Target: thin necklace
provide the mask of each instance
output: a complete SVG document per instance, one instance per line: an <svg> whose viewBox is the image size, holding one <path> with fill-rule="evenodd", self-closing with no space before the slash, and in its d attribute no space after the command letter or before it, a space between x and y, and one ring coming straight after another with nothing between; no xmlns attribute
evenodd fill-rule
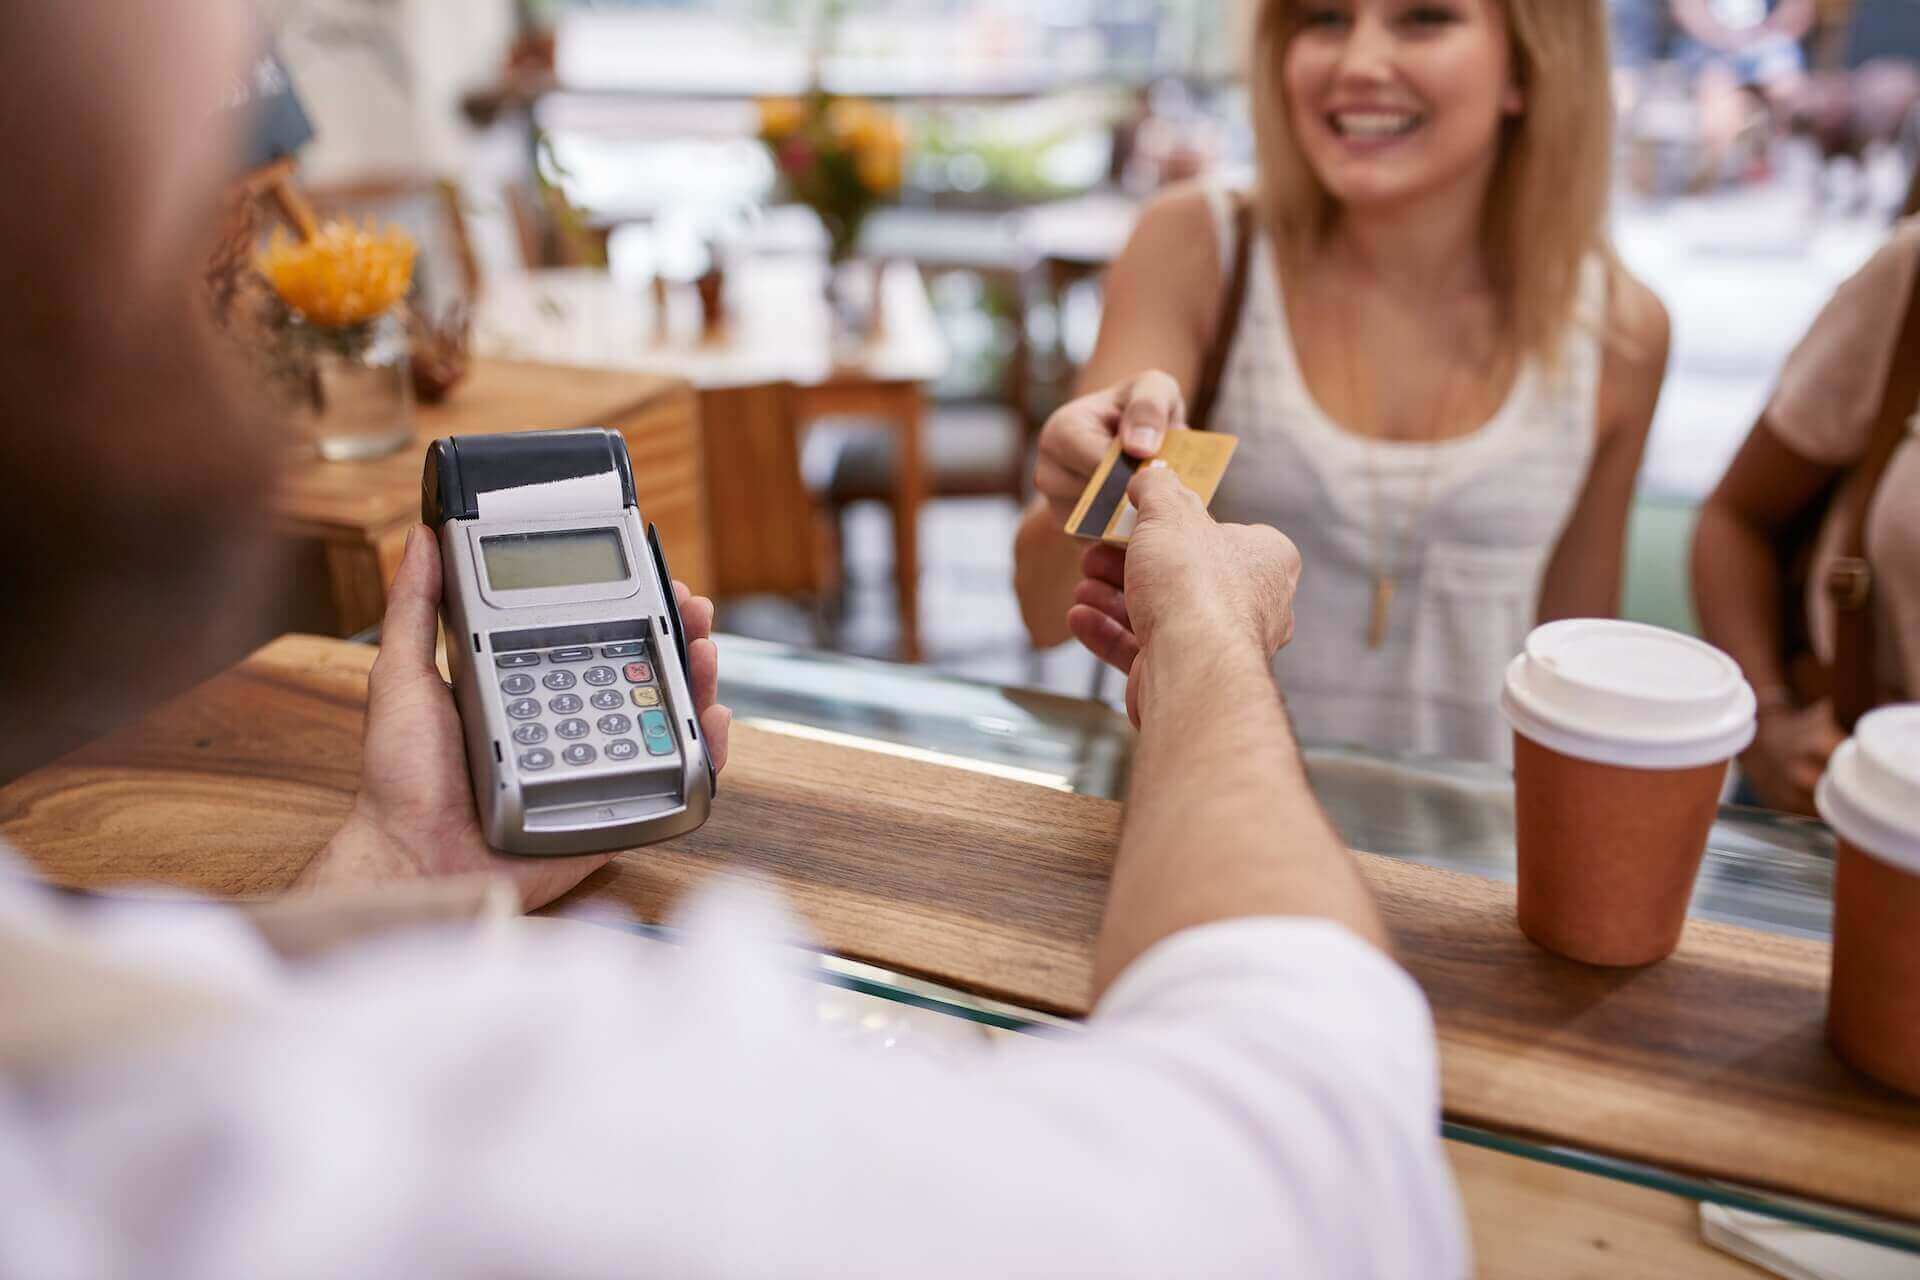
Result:
<svg viewBox="0 0 1920 1280"><path fill-rule="evenodd" d="M1407 569L1414 529L1429 510L1434 444L1445 422L1461 379L1458 364L1451 366L1425 437L1413 442L1422 445L1418 497L1395 534L1387 524L1378 456L1382 441L1371 425L1372 391L1361 404L1358 363L1358 330L1352 294L1342 299L1344 361L1349 401L1358 412L1365 444L1370 502L1369 552L1372 587L1366 638L1369 650L1378 650L1385 644L1392 606L1402 573Z"/></svg>

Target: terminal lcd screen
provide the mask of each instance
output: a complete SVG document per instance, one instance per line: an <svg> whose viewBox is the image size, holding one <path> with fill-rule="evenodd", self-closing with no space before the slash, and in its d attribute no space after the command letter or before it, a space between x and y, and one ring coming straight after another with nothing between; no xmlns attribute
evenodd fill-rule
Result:
<svg viewBox="0 0 1920 1280"><path fill-rule="evenodd" d="M481 540L488 578L493 588L502 591L569 587L621 581L630 575L619 534L611 528L485 537Z"/></svg>

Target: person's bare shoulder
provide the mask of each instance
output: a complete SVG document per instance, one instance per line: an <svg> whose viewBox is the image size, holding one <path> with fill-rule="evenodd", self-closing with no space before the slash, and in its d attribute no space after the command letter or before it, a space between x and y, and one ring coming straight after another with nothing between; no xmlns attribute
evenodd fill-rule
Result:
<svg viewBox="0 0 1920 1280"><path fill-rule="evenodd" d="M1615 345L1635 366L1651 366L1656 374L1663 373L1670 344L1671 322L1666 306L1650 288L1623 267L1615 271L1609 298L1609 329L1616 339Z"/></svg>
<svg viewBox="0 0 1920 1280"><path fill-rule="evenodd" d="M1217 267L1225 256L1216 229L1212 198L1205 180L1195 180L1168 187L1155 195L1144 205L1133 234L1133 243L1150 243L1161 250L1178 254L1190 263L1211 262Z"/></svg>
<svg viewBox="0 0 1920 1280"><path fill-rule="evenodd" d="M1653 291L1621 266L1613 269L1609 292L1606 353L1600 392L1602 432L1622 428L1643 436L1649 426L1668 365L1672 327L1666 306Z"/></svg>
<svg viewBox="0 0 1920 1280"><path fill-rule="evenodd" d="M1860 270L1856 278L1872 288L1897 292L1903 290L1914 277L1917 263L1920 259L1920 215L1913 215L1896 222L1887 239Z"/></svg>
<svg viewBox="0 0 1920 1280"><path fill-rule="evenodd" d="M1211 328L1225 276L1224 258L1207 189L1199 181L1170 187L1147 202L1111 275L1108 289L1136 299L1145 294L1161 305L1171 307L1202 336Z"/></svg>

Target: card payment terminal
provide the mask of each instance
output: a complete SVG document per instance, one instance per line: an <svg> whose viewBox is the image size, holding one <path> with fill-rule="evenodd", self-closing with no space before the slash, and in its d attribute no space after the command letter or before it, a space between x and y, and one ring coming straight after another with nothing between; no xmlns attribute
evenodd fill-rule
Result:
<svg viewBox="0 0 1920 1280"><path fill-rule="evenodd" d="M447 652L483 834L497 851L531 855L567 855L634 847L694 830L706 820L717 785L692 702L685 637L659 537L637 510L629 455L618 432L592 429L442 438L428 446L423 477L422 517L440 541Z"/></svg>

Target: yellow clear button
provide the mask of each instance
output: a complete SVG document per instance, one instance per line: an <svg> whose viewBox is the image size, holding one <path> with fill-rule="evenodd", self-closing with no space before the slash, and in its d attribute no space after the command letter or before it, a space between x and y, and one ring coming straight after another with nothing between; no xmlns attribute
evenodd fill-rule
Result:
<svg viewBox="0 0 1920 1280"><path fill-rule="evenodd" d="M655 707L660 705L661 701L659 689L651 687L634 688L631 692L633 704L638 707Z"/></svg>

